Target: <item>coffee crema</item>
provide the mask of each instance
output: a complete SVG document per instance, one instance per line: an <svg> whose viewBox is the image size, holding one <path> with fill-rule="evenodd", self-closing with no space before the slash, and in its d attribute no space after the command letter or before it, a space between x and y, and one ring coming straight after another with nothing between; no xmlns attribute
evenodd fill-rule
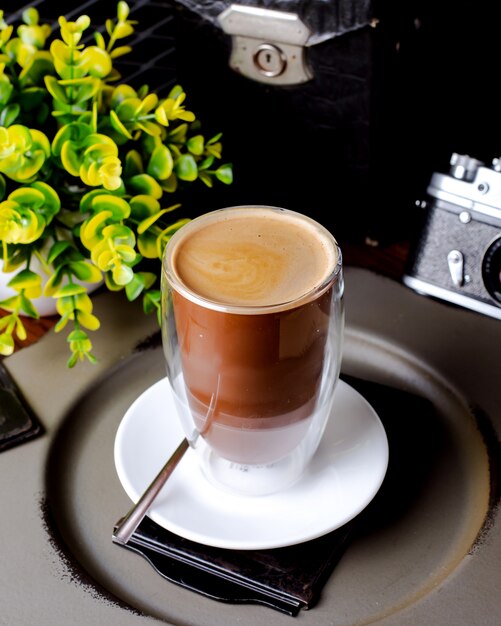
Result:
<svg viewBox="0 0 501 626"><path fill-rule="evenodd" d="M295 301L305 296L328 278L338 261L331 242L329 233L304 215L278 210L274 212L258 207L242 207L229 213L224 211L212 213L212 219L206 219L202 222L192 222L183 227L183 236L176 245L172 254L172 267L179 280L192 294L223 305L236 306L273 306Z"/></svg>

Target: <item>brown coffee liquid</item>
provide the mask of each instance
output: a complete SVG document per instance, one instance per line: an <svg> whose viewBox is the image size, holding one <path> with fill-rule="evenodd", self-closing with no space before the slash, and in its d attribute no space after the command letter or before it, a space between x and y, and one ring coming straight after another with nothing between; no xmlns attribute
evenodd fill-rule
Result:
<svg viewBox="0 0 501 626"><path fill-rule="evenodd" d="M288 454L304 437L316 402L323 366L331 303L331 289L312 297L311 292L331 275L337 261L336 250L329 235L313 222L291 213L275 213L259 207L212 214L198 226L192 223L185 226L185 236L180 238L172 250L173 268L184 286L172 293L186 389L196 426L220 455L238 463L271 463ZM215 303L231 305L228 312L197 299L194 293ZM282 304L269 312L263 307Z"/></svg>

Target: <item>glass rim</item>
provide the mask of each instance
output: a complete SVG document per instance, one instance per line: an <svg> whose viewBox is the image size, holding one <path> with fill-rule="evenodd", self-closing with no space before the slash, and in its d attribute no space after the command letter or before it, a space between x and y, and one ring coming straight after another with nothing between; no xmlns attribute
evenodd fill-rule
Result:
<svg viewBox="0 0 501 626"><path fill-rule="evenodd" d="M282 311L296 308L316 299L338 282L342 273L343 259L341 248L332 233L320 223L307 215L290 209L268 205L247 204L230 206L214 210L200 215L185 224L170 238L165 247L162 259L162 276L171 288L190 301L205 308L226 313L255 315ZM237 304L224 302L201 295L186 285L180 278L172 266L170 251L174 249L178 240L185 235L187 229L195 228L200 221L204 221L215 214L235 210L245 210L248 209L262 209L290 214L310 224L323 233L335 252L336 259L331 272L319 283L312 288L296 298L289 300L267 305L245 304Z"/></svg>

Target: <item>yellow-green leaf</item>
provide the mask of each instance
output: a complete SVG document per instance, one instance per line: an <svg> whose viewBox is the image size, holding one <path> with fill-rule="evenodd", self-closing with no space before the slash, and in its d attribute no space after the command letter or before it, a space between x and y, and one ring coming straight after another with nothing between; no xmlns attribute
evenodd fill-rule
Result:
<svg viewBox="0 0 501 626"><path fill-rule="evenodd" d="M0 354L3 356L8 356L12 354L14 350L15 345L12 336L6 333L2 333L4 334L0 334Z"/></svg>
<svg viewBox="0 0 501 626"><path fill-rule="evenodd" d="M100 323L98 318L92 314L83 311L79 311L78 316L78 320L81 324L81 325L90 330L96 330L100 327Z"/></svg>

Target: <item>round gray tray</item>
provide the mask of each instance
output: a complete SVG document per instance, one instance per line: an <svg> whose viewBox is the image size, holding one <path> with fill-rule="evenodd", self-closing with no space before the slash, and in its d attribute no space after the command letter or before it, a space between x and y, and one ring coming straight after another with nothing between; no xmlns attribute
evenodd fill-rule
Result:
<svg viewBox="0 0 501 626"><path fill-rule="evenodd" d="M501 421L498 349L501 339L500 322L422 297L394 281L364 270L346 268L346 335L342 374L378 383L415 396L423 410L400 415L393 425L389 459L408 473L386 489L383 510L350 545L324 586L318 605L298 615L301 624L351 626L368 623L389 626L497 624L501 610L499 559L501 552L501 528L496 517L496 469L493 453L497 451ZM292 618L262 606L223 604L166 581L142 558L111 543L112 526L131 506L116 473L112 454L116 430L127 408L145 389L165 375L157 327L135 305L116 306L116 299L105 293L96 304L104 326L95 342L101 352L99 366L78 365L73 371L65 369L65 340L51 333L35 345L3 361L46 430L42 437L0 454L3 553L0 580L3 590L2 617L8 625L48 624L52 626L102 624L123 626L152 623L253 626L258 623L290 624Z"/></svg>

